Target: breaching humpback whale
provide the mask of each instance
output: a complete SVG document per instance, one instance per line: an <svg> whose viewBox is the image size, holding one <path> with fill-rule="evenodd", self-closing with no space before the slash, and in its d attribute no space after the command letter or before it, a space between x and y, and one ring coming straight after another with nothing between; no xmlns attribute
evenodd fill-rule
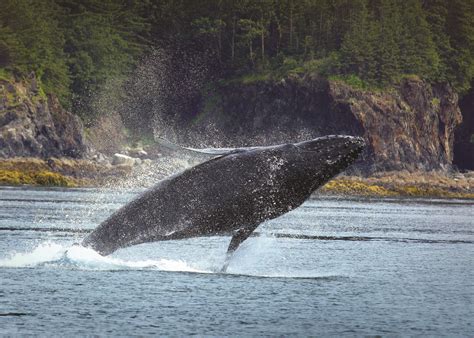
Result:
<svg viewBox="0 0 474 338"><path fill-rule="evenodd" d="M278 217L299 206L319 187L353 163L364 147L364 140L359 137L333 135L302 142L263 147L243 148L212 152L214 158L161 181L115 212L82 241L82 245L93 249L103 255L108 255L121 248L147 242L179 239L224 234L233 234L228 249L225 268L231 255L246 238L264 221Z"/></svg>

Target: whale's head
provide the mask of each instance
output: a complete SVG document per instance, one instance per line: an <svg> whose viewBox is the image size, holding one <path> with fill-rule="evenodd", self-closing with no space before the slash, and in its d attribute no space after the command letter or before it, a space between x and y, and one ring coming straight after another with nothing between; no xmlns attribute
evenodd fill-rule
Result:
<svg viewBox="0 0 474 338"><path fill-rule="evenodd" d="M332 168L335 171L339 172L343 170L355 161L365 146L363 138L359 137L340 135L332 135L294 144L301 152L306 161L311 162L313 168L321 166Z"/></svg>
<svg viewBox="0 0 474 338"><path fill-rule="evenodd" d="M365 147L365 143L363 138L359 137L340 135L331 135L293 144L293 154L289 156L294 158L297 157L299 175L311 181L306 181L313 191L318 187L326 182L336 175L343 171L355 161Z"/></svg>

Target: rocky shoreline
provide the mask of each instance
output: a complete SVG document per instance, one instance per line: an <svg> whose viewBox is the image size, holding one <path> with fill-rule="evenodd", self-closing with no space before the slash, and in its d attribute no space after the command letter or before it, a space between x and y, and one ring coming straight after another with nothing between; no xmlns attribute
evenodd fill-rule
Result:
<svg viewBox="0 0 474 338"><path fill-rule="evenodd" d="M50 158L46 160L38 158L24 157L16 157L7 159L0 159L0 185L22 185L45 186L82 187L87 187L100 186L113 179L123 177L131 173L131 167L127 165L116 165L114 166L89 160L64 158ZM46 182L42 177L50 177Z"/></svg>
<svg viewBox="0 0 474 338"><path fill-rule="evenodd" d="M176 171L184 169L188 164L187 162L171 163L169 158L162 158L134 163L130 161L112 164L114 160L98 162L90 160L59 158L53 158L46 160L35 158L12 158L0 160L0 185L14 186L23 185L39 186L128 188L147 187ZM474 172L448 174L444 172L423 172L393 171L376 173L367 177L341 175L329 182L316 193L320 195L380 197L421 197L474 199Z"/></svg>
<svg viewBox="0 0 474 338"><path fill-rule="evenodd" d="M449 174L442 172L416 172L412 173L404 171L396 171L392 172L387 172L375 173L369 177L351 176L346 176L342 175L327 183L318 193L325 195L360 196L375 197L417 197L474 199L474 172Z"/></svg>
<svg viewBox="0 0 474 338"><path fill-rule="evenodd" d="M213 101L194 108L201 112L188 131L179 134L188 137L182 143L200 144L193 135L200 135L205 138L202 143L208 146L212 140L216 146L233 146L243 140L255 144L277 143L303 137L307 139L327 134L341 134L362 135L367 141L367 150L348 176L339 176L317 192L326 195L474 198L474 176L471 171L463 175L452 170L454 129L462 122L457 95L449 86L432 86L417 78L404 79L398 87L389 92L372 92L353 88L342 82L306 76L302 77L289 77L279 82L259 82L247 84L225 84L206 100ZM46 95L41 91L34 73L25 78L0 79L0 185L18 185L80 187L148 187L159 180L192 164L189 159L172 157L156 144L128 147L132 142L128 139L120 116L110 115L102 116L94 126L85 129L78 117L63 109L55 95ZM223 135L207 131L208 126L216 127Z"/></svg>

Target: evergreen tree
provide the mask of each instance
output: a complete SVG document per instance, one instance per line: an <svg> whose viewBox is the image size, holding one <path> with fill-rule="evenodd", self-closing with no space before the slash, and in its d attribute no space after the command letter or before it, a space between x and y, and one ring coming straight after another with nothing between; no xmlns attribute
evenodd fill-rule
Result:
<svg viewBox="0 0 474 338"><path fill-rule="evenodd" d="M390 83L400 72L400 48L399 44L401 32L401 25L400 10L393 1L387 0L382 0L378 11L379 19L375 26L377 34L375 53L376 57L376 81L384 85Z"/></svg>
<svg viewBox="0 0 474 338"><path fill-rule="evenodd" d="M241 33L240 37L243 44L248 46L249 50L249 58L253 66L254 62L255 56L253 44L255 39L261 34L262 29L258 22L254 21L250 19L240 19L238 23L240 29L242 33Z"/></svg>
<svg viewBox="0 0 474 338"><path fill-rule="evenodd" d="M68 57L68 62L72 81L71 89L75 96L73 102L75 112L87 119L94 117L94 113L90 105L94 94L103 86L108 78L119 78L129 71L142 50L141 40L139 33L146 29L146 25L140 17L134 11L135 7L129 7L119 2L111 0L104 1L86 0L79 2L71 0L60 1L65 14L63 29L67 38L64 47Z"/></svg>
<svg viewBox="0 0 474 338"><path fill-rule="evenodd" d="M372 80L375 75L375 60L374 56L375 30L369 16L369 12L367 6L367 1L363 0L357 1L357 6L351 19L351 27L344 37L344 38L341 48L341 57L343 72L348 73L354 73L366 80Z"/></svg>
<svg viewBox="0 0 474 338"><path fill-rule="evenodd" d="M69 95L69 80L65 54L63 53L64 35L58 24L59 9L52 0L37 1L33 2L25 0L3 0L0 4L0 59L6 69L19 74L27 74L34 70L37 77L43 84L43 88L48 92L55 92L65 104Z"/></svg>
<svg viewBox="0 0 474 338"><path fill-rule="evenodd" d="M470 88L470 84L474 77L474 2L467 0L451 0L448 8L447 31L453 50L449 62L448 60L449 70L451 74L452 82L460 92L464 92Z"/></svg>
<svg viewBox="0 0 474 338"><path fill-rule="evenodd" d="M401 73L410 74L417 74L427 78L433 78L436 76L439 63L439 57L434 43L432 38L432 34L419 0L407 0L401 3L401 24L400 47L400 65Z"/></svg>
<svg viewBox="0 0 474 338"><path fill-rule="evenodd" d="M58 94L63 103L73 102L73 111L90 120L98 111L91 106L93 94L103 89L110 79L125 79L150 45L169 52L173 67L187 59L184 55L203 55L208 69L216 77L232 77L243 73L274 69L277 74L286 65L289 71L295 68L306 69L302 63L311 60L311 68L326 74L355 74L367 82L388 86L405 74L414 74L433 82L449 82L461 93L469 89L474 77L474 0L468 0L284 0L280 1L272 0L204 0L200 1L182 0L80 0L1 0L0 5L0 70L23 75L35 70L44 90Z"/></svg>
<svg viewBox="0 0 474 338"><path fill-rule="evenodd" d="M425 3L426 9L427 21L429 24L435 46L439 59L438 66L432 79L439 82L444 82L452 80L449 69L449 61L453 52L447 32L446 27L446 22L448 14L448 2L441 0L429 0Z"/></svg>

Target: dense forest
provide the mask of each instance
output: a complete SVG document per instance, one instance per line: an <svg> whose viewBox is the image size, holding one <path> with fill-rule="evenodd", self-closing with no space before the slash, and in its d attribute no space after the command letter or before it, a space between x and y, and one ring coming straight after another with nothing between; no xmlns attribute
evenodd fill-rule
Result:
<svg viewBox="0 0 474 338"><path fill-rule="evenodd" d="M80 0L1 0L0 5L0 77L13 73L20 77L34 70L45 92L52 92L59 96L63 104L86 120L98 115L91 107L90 98L111 79L123 81L148 54L158 49L171 50L175 63L186 62L182 55L206 55L205 61L216 79L228 79L246 76L262 77L294 73L315 72L328 77L338 77L355 85L382 88L397 83L403 76L418 76L431 82L449 82L461 95L469 89L474 77L474 0L258 0Z"/></svg>

